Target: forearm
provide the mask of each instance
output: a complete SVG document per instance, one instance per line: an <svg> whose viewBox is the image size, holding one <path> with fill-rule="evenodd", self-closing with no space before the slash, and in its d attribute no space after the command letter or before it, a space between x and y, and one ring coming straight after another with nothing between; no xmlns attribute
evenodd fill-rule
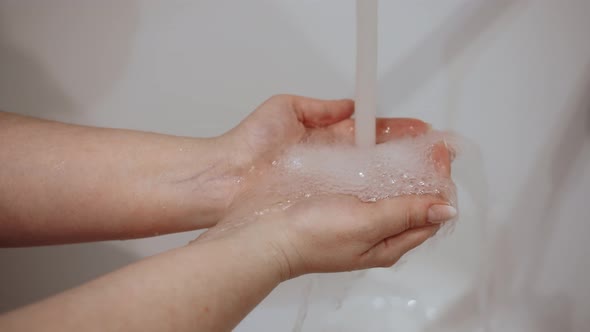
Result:
<svg viewBox="0 0 590 332"><path fill-rule="evenodd" d="M229 331L255 307L280 281L275 262L265 249L233 237L231 241L215 241L197 243L150 258L100 278L82 286L0 317L0 331L82 331L176 331Z"/></svg>
<svg viewBox="0 0 590 332"><path fill-rule="evenodd" d="M86 127L39 120L0 112L0 246L15 246L138 237L207 227L215 223L223 212L232 192L234 170L217 145L216 139L194 139L134 131Z"/></svg>

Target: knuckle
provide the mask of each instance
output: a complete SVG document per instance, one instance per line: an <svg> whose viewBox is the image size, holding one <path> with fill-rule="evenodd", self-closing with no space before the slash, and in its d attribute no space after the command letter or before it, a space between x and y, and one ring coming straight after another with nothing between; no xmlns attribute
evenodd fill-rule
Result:
<svg viewBox="0 0 590 332"><path fill-rule="evenodd" d="M391 267L400 260L400 256L396 255L393 256L390 256L384 259L381 263L380 267L382 267L386 268Z"/></svg>
<svg viewBox="0 0 590 332"><path fill-rule="evenodd" d="M369 220L365 219L364 219L359 223L358 230L358 235L361 239L370 241L371 242L380 235L380 230L374 223Z"/></svg>
<svg viewBox="0 0 590 332"><path fill-rule="evenodd" d="M407 208L405 209L404 218L404 225L405 229L409 229L412 228L412 222L413 222L411 209Z"/></svg>
<svg viewBox="0 0 590 332"><path fill-rule="evenodd" d="M359 211L359 209L351 209L350 211L355 221L355 227L359 237L364 240L372 241L377 238L381 235L381 231L380 223L372 212L367 210L363 211Z"/></svg>
<svg viewBox="0 0 590 332"><path fill-rule="evenodd" d="M268 99L269 102L283 102L291 100L293 96L288 94L275 94Z"/></svg>
<svg viewBox="0 0 590 332"><path fill-rule="evenodd" d="M264 101L262 105L275 105L283 103L284 103L286 99L287 101L288 95L282 94L275 94L277 95L273 95Z"/></svg>
<svg viewBox="0 0 590 332"><path fill-rule="evenodd" d="M408 203L406 206L405 215L404 213L405 223L406 229L410 229L421 225L424 223L425 215L422 210L421 204L412 203Z"/></svg>

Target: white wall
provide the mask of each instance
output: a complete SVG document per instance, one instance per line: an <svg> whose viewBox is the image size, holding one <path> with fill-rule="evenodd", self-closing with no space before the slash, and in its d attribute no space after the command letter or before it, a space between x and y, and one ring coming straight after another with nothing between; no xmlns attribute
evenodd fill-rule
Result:
<svg viewBox="0 0 590 332"><path fill-rule="evenodd" d="M380 112L384 116L414 116L463 134L480 147L484 173L480 176L470 163L455 173L487 196L487 214L475 209L468 189L462 206L467 216L485 215L479 220L462 219L446 244L446 254L471 251L477 229L485 229L489 252L476 256L485 272L477 277L477 289L488 289L489 328L499 331L587 331L590 291L590 249L585 243L589 232L590 162L590 0L416 0L382 0L380 6ZM276 93L291 93L326 98L352 97L354 72L354 0L147 1L5 0L0 3L0 109L69 122L155 131L172 134L202 136L218 135L229 129L267 97ZM46 248L0 250L0 312L53 293L140 258L186 243L196 235L189 233L151 239ZM273 294L266 304L245 321L239 331L289 331L302 282L295 280ZM458 331L452 326L463 318L449 318L448 329ZM452 256L442 261L457 264Z"/></svg>

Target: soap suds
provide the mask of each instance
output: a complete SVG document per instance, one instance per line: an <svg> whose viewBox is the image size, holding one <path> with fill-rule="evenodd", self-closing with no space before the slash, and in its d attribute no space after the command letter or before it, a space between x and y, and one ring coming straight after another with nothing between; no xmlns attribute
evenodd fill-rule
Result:
<svg viewBox="0 0 590 332"><path fill-rule="evenodd" d="M224 230L238 226L263 215L285 209L302 200L313 199L322 195L338 194L355 196L365 202L373 202L384 199L407 195L431 195L444 198L453 206L457 207L456 190L446 164L442 170L440 165L449 162L458 150L459 140L454 134L431 130L422 135L399 138L364 149L356 148L353 141L337 141L327 138L326 134L319 130L302 142L278 154L275 158L256 165L252 165L241 183L247 190L241 193L239 206L234 206L234 216L229 223L218 225L217 230ZM435 158L437 148L441 153L441 147L446 160L442 161Z"/></svg>
<svg viewBox="0 0 590 332"><path fill-rule="evenodd" d="M272 158L248 167L247 174L239 182L244 189L240 194L239 203L232 207L232 215L207 232L207 236L239 227L265 215L285 210L302 200L315 199L319 196L337 194L354 196L365 202L369 202L409 195L430 195L440 197L457 208L456 188L450 176L448 165L458 151L460 140L453 134L434 130L430 130L421 135L398 138L367 148L357 148L349 137L344 140L337 140L326 131L318 129L300 143L295 145Z"/></svg>
<svg viewBox="0 0 590 332"><path fill-rule="evenodd" d="M408 137L383 143L370 148L361 149L346 143L339 143L327 145L311 141L293 147L272 163L271 182L267 189L282 197L293 200L310 197L321 194L340 194L357 196L362 201L369 202L406 195L436 195L448 199L450 204L456 205L455 187L449 175L437 168L437 161L433 157L433 152L437 145L444 144L454 155L458 145L458 139L450 134L432 130L425 134L415 137Z"/></svg>

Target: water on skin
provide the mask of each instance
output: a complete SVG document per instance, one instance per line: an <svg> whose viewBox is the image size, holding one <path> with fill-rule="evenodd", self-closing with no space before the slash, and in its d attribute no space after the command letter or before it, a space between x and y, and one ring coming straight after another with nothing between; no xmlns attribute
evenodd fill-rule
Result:
<svg viewBox="0 0 590 332"><path fill-rule="evenodd" d="M432 148L442 140L448 145L449 137L437 132L429 132L424 136L375 145L376 131L375 127L377 91L377 36L378 0L357 0L357 33L355 123L355 147L311 146L299 146L290 151L279 161L273 164L279 168L279 179L297 179L297 182L282 183L278 181L276 188L279 195L285 195L285 189L304 198L323 193L353 194L363 201L372 201L404 195L428 194L444 196L456 207L456 189L450 177L436 169L436 162L432 157ZM309 294L304 297L293 332L302 330L308 308ZM360 327L366 331L368 322L363 321ZM453 150L457 150L456 146L448 146ZM311 288L313 278L307 288ZM357 316L363 314L355 310Z"/></svg>
<svg viewBox="0 0 590 332"><path fill-rule="evenodd" d="M318 144L310 143L298 145L286 152L281 158L274 162L273 179L267 190L278 197L288 197L292 201L324 194L344 194L356 196L362 201L369 202L406 195L433 195L446 197L454 206L455 200L454 185L448 174L438 169L437 163L433 156L434 148L443 141L449 149L457 150L457 138L450 134L432 130L425 134L415 137L409 137L391 141L368 148L361 148L345 144Z"/></svg>
<svg viewBox="0 0 590 332"><path fill-rule="evenodd" d="M266 214L287 209L295 203L327 194L344 194L356 196L363 201L368 202L408 195L433 195L443 197L456 207L456 189L447 171L441 171L434 155L435 148L442 143L450 150L455 152L459 149L457 137L447 133L431 130L420 136L403 138L376 145L377 29L377 0L358 0L357 5L357 68L354 142L342 142L326 141L320 132L317 139L311 137L287 150L266 165L253 166L249 175L244 178L243 184L256 180L255 190L242 197L238 213L241 217L233 220L231 224L219 225L215 231L223 231L241 226ZM309 285L293 331L302 330L305 321L311 285Z"/></svg>
<svg viewBox="0 0 590 332"><path fill-rule="evenodd" d="M441 146L452 151L459 151L459 138L449 133L430 130L424 134L413 137L409 136L393 140L367 148L361 148L348 141L325 141L326 136L319 132L299 144L292 147L266 164L253 166L242 182L246 187L251 181L257 184L240 198L240 205L235 207L235 214L240 216L211 230L210 234L235 228L264 215L287 209L294 204L302 200L314 199L320 195L335 194L353 195L365 202L370 202L407 195L430 195L442 197L452 205L456 206L455 186L446 168L442 168L435 157Z"/></svg>

